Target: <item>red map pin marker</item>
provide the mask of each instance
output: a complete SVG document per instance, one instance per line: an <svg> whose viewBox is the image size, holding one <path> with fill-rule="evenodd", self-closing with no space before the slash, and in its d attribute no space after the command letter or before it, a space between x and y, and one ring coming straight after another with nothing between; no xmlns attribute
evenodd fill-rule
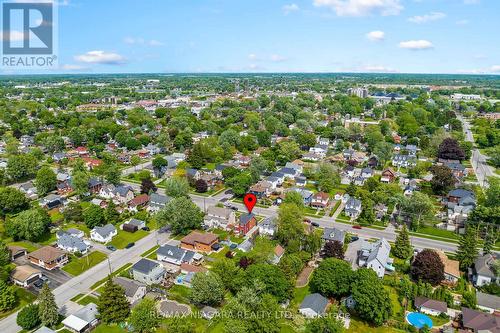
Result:
<svg viewBox="0 0 500 333"><path fill-rule="evenodd" d="M256 205L257 199L255 195L251 193L247 193L244 197L243 200L246 207L249 213L251 213L255 205Z"/></svg>

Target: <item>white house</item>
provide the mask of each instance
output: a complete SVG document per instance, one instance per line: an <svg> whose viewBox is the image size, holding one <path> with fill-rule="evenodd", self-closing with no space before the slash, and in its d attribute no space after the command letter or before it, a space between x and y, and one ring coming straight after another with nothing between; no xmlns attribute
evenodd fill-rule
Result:
<svg viewBox="0 0 500 333"><path fill-rule="evenodd" d="M345 207L344 208L345 215L354 219L357 218L360 214L362 210L362 201L354 198L349 198L346 203Z"/></svg>
<svg viewBox="0 0 500 333"><path fill-rule="evenodd" d="M475 261L472 269L471 270L472 280L475 286L480 287L484 285L489 284L496 281L497 277L493 270L493 266L495 259L492 254L486 254L478 257Z"/></svg>
<svg viewBox="0 0 500 333"><path fill-rule="evenodd" d="M430 299L431 298L417 296L414 302L416 310L417 309L421 312L427 314L435 316L439 316L440 314L445 313L446 314L448 309L446 303L441 301Z"/></svg>
<svg viewBox="0 0 500 333"><path fill-rule="evenodd" d="M365 240L364 239L361 248L358 258L358 266L370 268L375 271L380 278L384 276L386 269L391 269L392 260L389 256L391 249L390 245L384 237L376 242L372 243Z"/></svg>
<svg viewBox="0 0 500 333"><path fill-rule="evenodd" d="M146 285L140 282L130 279L123 277L114 277L113 280L114 283L122 287L125 291L126 297L130 304L134 304L140 300L146 295L147 289Z"/></svg>
<svg viewBox="0 0 500 333"><path fill-rule="evenodd" d="M304 316L308 318L312 318L320 316L325 314L328 303L328 299L318 293L314 293L306 296L302 302L299 307L299 312Z"/></svg>
<svg viewBox="0 0 500 333"><path fill-rule="evenodd" d="M109 242L111 241L113 237L117 235L117 230L115 226L111 224L108 224L104 226L98 226L91 230L90 235L91 239L98 242L105 243Z"/></svg>
<svg viewBox="0 0 500 333"><path fill-rule="evenodd" d="M228 230L235 225L236 217L234 210L222 207L211 206L207 208L207 213L204 219L203 225L207 228L218 228Z"/></svg>
<svg viewBox="0 0 500 333"><path fill-rule="evenodd" d="M97 306L93 303L89 303L81 309L75 313L65 318L62 322L63 326L71 331L80 333L90 331L99 323L97 318L98 314Z"/></svg>

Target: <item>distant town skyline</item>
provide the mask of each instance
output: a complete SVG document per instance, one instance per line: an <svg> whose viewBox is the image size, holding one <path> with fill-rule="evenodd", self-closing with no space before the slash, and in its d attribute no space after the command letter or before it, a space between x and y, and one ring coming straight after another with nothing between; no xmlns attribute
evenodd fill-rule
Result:
<svg viewBox="0 0 500 333"><path fill-rule="evenodd" d="M288 1L266 0L240 1L223 0L189 1L102 1L58 0L59 64L58 69L31 71L11 71L3 70L2 74L103 73L130 73L153 72L157 73L280 72L353 72L408 73L492 74L500 74L500 44L495 32L500 31L500 1L486 0L306 0Z"/></svg>

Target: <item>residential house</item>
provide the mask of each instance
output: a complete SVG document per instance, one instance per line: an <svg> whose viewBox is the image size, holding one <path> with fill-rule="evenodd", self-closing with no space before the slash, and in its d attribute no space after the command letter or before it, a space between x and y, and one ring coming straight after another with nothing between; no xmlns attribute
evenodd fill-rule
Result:
<svg viewBox="0 0 500 333"><path fill-rule="evenodd" d="M78 229L72 228L70 228L66 230L60 230L56 232L56 237L58 240L61 236L66 235L72 236L75 237L80 238L80 239L84 237L84 232Z"/></svg>
<svg viewBox="0 0 500 333"><path fill-rule="evenodd" d="M258 224L259 232L259 234L268 236L273 237L275 234L277 230L277 225L275 219L276 218L268 217Z"/></svg>
<svg viewBox="0 0 500 333"><path fill-rule="evenodd" d="M65 318L62 322L63 326L67 329L73 332L81 333L85 332L89 332L95 327L96 327L99 321L98 318L98 314L97 305L93 303L89 303L75 313Z"/></svg>
<svg viewBox="0 0 500 333"><path fill-rule="evenodd" d="M437 251L434 251L438 254L444 266L444 278L443 282L449 284L453 284L457 283L459 278L460 278L459 263L458 261L447 258L449 257L442 251L435 250Z"/></svg>
<svg viewBox="0 0 500 333"><path fill-rule="evenodd" d="M113 278L113 282L123 288L125 292L125 295L130 304L135 304L145 296L147 291L147 286L140 282L130 279L123 277L119 276Z"/></svg>
<svg viewBox="0 0 500 333"><path fill-rule="evenodd" d="M386 215L388 211L388 207L384 204L383 203L379 203L374 206L375 216L375 218L380 221L381 220L382 220L385 215Z"/></svg>
<svg viewBox="0 0 500 333"><path fill-rule="evenodd" d="M318 139L318 144L324 146L328 146L330 144L330 140L329 138L321 137L319 138Z"/></svg>
<svg viewBox="0 0 500 333"><path fill-rule="evenodd" d="M303 176L299 176L295 177L295 186L302 187L304 187L307 183L307 178Z"/></svg>
<svg viewBox="0 0 500 333"><path fill-rule="evenodd" d="M368 161L367 163L368 167L372 168L376 168L378 166L379 162L377 157L375 156L371 156Z"/></svg>
<svg viewBox="0 0 500 333"><path fill-rule="evenodd" d="M111 224L107 224L107 225L100 227L102 226L97 226L93 229L90 232L90 238L95 241L103 243L106 243L111 241L113 237L117 235L117 230L115 226Z"/></svg>
<svg viewBox="0 0 500 333"><path fill-rule="evenodd" d="M126 186L120 185L115 188L115 191L113 197L118 203L122 204L127 203L133 199L134 199L134 194L133 190L130 186Z"/></svg>
<svg viewBox="0 0 500 333"><path fill-rule="evenodd" d="M165 274L165 270L163 266L159 263L155 261L143 258L142 258L131 267L131 273L134 280L141 282L147 285L156 284L161 284L164 278Z"/></svg>
<svg viewBox="0 0 500 333"><path fill-rule="evenodd" d="M488 294L478 291L476 292L477 306L478 308L489 313L493 313L500 310L500 297L495 295Z"/></svg>
<svg viewBox="0 0 500 333"><path fill-rule="evenodd" d="M446 161L448 162L444 162L444 165L448 167L452 172L455 177L460 180L468 174L467 170L464 165L463 166L460 162Z"/></svg>
<svg viewBox="0 0 500 333"><path fill-rule="evenodd" d="M386 169L382 172L380 181L384 183L388 183L393 182L396 177L396 174L392 169L388 168L389 169Z"/></svg>
<svg viewBox="0 0 500 333"><path fill-rule="evenodd" d="M475 333L500 333L500 316L493 314L488 314L484 312L475 310L468 308L462 307L462 326L467 329Z"/></svg>
<svg viewBox="0 0 500 333"><path fill-rule="evenodd" d="M397 167L402 167L407 168L416 166L416 159L414 156L397 154L393 156L392 161L392 166Z"/></svg>
<svg viewBox="0 0 500 333"><path fill-rule="evenodd" d="M390 245L385 238L384 238L372 243L364 239L361 248L358 254L358 265L361 267L365 267L370 268L375 271L377 275L381 278L384 276L386 269L392 270L392 260L389 256L391 249Z"/></svg>
<svg viewBox="0 0 500 333"><path fill-rule="evenodd" d="M434 316L438 316L443 313L446 314L448 310L447 304L445 302L431 299L426 297L416 296L414 302L415 308L420 312Z"/></svg>
<svg viewBox="0 0 500 333"><path fill-rule="evenodd" d="M33 200L38 198L37 190L35 185L34 185L33 181L29 181L25 183L24 182L21 186L20 184L19 190L25 194L28 198Z"/></svg>
<svg viewBox="0 0 500 333"><path fill-rule="evenodd" d="M323 192L317 192L312 196L311 203L310 202L311 207L319 209L325 209L327 206L329 202L329 196L327 193Z"/></svg>
<svg viewBox="0 0 500 333"><path fill-rule="evenodd" d="M58 172L56 176L57 182L56 186L58 195L62 195L67 194L73 190L70 175L66 173Z"/></svg>
<svg viewBox="0 0 500 333"><path fill-rule="evenodd" d="M452 190L448 193L446 205L448 209L447 210L447 228L451 230L455 230L457 228L462 226L465 222L468 216L474 209L477 202L473 191L457 188Z"/></svg>
<svg viewBox="0 0 500 333"><path fill-rule="evenodd" d="M37 281L42 277L42 273L40 270L33 267L29 265L21 265L15 267L10 274L10 277L13 283L22 287L26 288L30 286Z"/></svg>
<svg viewBox="0 0 500 333"><path fill-rule="evenodd" d="M89 180L88 186L89 190L90 193L95 194L99 193L102 188L103 184L101 180L97 178L93 177L92 176Z"/></svg>
<svg viewBox="0 0 500 333"><path fill-rule="evenodd" d="M478 256L475 261L472 268L469 270L469 274L472 276L472 280L475 286L478 287L498 281L498 278L495 273L493 268L496 258L491 254L483 254L485 255Z"/></svg>
<svg viewBox="0 0 500 333"><path fill-rule="evenodd" d="M325 157L328 150L328 145L325 145L317 144L313 147L310 147L309 149L309 153L312 153L320 156L321 157Z"/></svg>
<svg viewBox="0 0 500 333"><path fill-rule="evenodd" d="M405 146L405 150L406 152L409 156L416 157L417 155L417 150L418 150L417 146L408 144Z"/></svg>
<svg viewBox="0 0 500 333"><path fill-rule="evenodd" d="M308 318L312 318L324 315L326 312L327 307L329 302L328 299L318 293L313 293L315 294L310 294L306 296L302 302L299 307L299 312L304 316Z"/></svg>
<svg viewBox="0 0 500 333"><path fill-rule="evenodd" d="M185 249L190 250L198 251L208 253L212 251L215 247L218 242L218 235L211 233L203 233L196 231L192 231L191 233L184 237L180 241L180 247Z"/></svg>
<svg viewBox="0 0 500 333"><path fill-rule="evenodd" d="M254 194L257 198L261 198L266 197L271 193L272 184L267 180L261 180L249 188L249 193L250 193ZM268 179L271 178L276 181L276 186L279 182L279 178L273 177L268 177Z"/></svg>
<svg viewBox="0 0 500 333"><path fill-rule="evenodd" d="M294 191L300 194L301 194L305 206L309 206L311 203L313 196L314 193L311 191L301 188L293 187L295 188L291 188L290 191Z"/></svg>
<svg viewBox="0 0 500 333"><path fill-rule="evenodd" d="M68 258L67 254L63 251L57 248L50 246L45 246L28 254L28 260L33 264L46 269L51 270L59 268L64 266L68 262Z"/></svg>
<svg viewBox="0 0 500 333"><path fill-rule="evenodd" d="M250 213L248 214L243 214L239 217L239 221L236 225L235 228L235 232L241 235L245 235L257 225L257 222L254 214Z"/></svg>
<svg viewBox="0 0 500 333"><path fill-rule="evenodd" d="M203 257L203 256L193 251L182 249L176 246L166 244L159 247L157 251L157 260L173 264L179 266L183 263L194 263L192 262L198 263Z"/></svg>
<svg viewBox="0 0 500 333"><path fill-rule="evenodd" d="M141 208L145 207L149 202L149 195L144 193L135 197L128 202L128 210L136 212Z"/></svg>
<svg viewBox="0 0 500 333"><path fill-rule="evenodd" d="M78 252L82 254L86 254L88 251L90 247L90 245L86 243L80 238L68 234L64 234L60 236L59 237L57 241L57 247L65 251L73 253Z"/></svg>
<svg viewBox="0 0 500 333"><path fill-rule="evenodd" d="M349 198L344 208L344 212L346 216L350 217L352 219L356 219L360 214L362 210L362 204L361 200L356 199L351 197L352 198Z"/></svg>
<svg viewBox="0 0 500 333"><path fill-rule="evenodd" d="M345 236L345 231L335 228L333 228L325 227L323 231L322 240L325 242L335 241L339 241L342 244L344 244Z"/></svg>
<svg viewBox="0 0 500 333"><path fill-rule="evenodd" d="M366 179L372 177L374 174L374 172L372 168L368 167L367 168L363 168L361 171L361 177L362 177Z"/></svg>
<svg viewBox="0 0 500 333"><path fill-rule="evenodd" d="M61 196L53 194L50 194L45 197L41 199L40 200L40 206L43 208L50 210L57 208L63 205L63 200Z"/></svg>
<svg viewBox="0 0 500 333"><path fill-rule="evenodd" d="M206 228L218 228L226 230L230 230L235 225L236 219L236 215L234 210L222 207L210 206L207 210L203 223Z"/></svg>
<svg viewBox="0 0 500 333"><path fill-rule="evenodd" d="M41 327L33 332L31 333L55 333L57 332L45 326L41 326Z"/></svg>
<svg viewBox="0 0 500 333"><path fill-rule="evenodd" d="M149 205L147 209L148 211L153 213L157 212L165 207L166 205L171 199L169 196L158 194L153 192L150 196Z"/></svg>

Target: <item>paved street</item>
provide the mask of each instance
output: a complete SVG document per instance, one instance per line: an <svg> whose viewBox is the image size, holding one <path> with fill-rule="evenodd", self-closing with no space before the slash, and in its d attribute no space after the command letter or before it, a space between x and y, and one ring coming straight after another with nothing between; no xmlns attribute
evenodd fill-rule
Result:
<svg viewBox="0 0 500 333"><path fill-rule="evenodd" d="M471 163L479 183L481 187L487 187L488 185L487 178L489 177L496 176L492 167L487 164L487 157L480 152L478 148L473 148L471 159ZM463 130L467 141L474 143L474 139L469 121L464 118L458 114L457 117L463 124Z"/></svg>
<svg viewBox="0 0 500 333"><path fill-rule="evenodd" d="M135 243L137 244L130 249L118 250L109 255L109 260L104 261L88 270L80 275L75 277L53 290L56 301L63 313L67 312L70 313L75 310L75 304L69 300L80 293L85 294L89 292L92 285L98 281L106 277L109 273L109 265L113 271L128 263L134 263L140 259L140 255L157 244L164 244L169 238L169 233L161 233L153 232ZM17 312L0 321L0 332L5 333L13 333L18 332L22 329L16 323Z"/></svg>

